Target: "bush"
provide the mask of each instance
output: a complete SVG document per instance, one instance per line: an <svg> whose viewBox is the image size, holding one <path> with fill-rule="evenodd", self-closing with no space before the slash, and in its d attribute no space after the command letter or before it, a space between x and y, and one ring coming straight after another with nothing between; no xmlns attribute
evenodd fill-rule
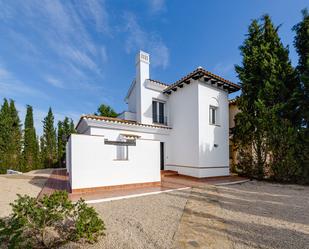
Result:
<svg viewBox="0 0 309 249"><path fill-rule="evenodd" d="M68 198L67 192L61 191L57 191L49 196L45 195L43 198L39 199L27 196L18 195L18 199L11 203L12 209L12 214L7 218L0 220L0 244L4 245L8 248L56 248L70 241L95 243L100 235L104 235L105 226L103 221L99 218L97 213L93 208L88 206L82 199L73 204Z"/></svg>

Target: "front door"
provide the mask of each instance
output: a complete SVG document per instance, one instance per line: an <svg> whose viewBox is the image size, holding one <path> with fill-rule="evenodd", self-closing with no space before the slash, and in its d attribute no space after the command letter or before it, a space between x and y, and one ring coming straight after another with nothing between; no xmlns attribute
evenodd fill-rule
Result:
<svg viewBox="0 0 309 249"><path fill-rule="evenodd" d="M160 142L160 169L163 170L164 170L164 142Z"/></svg>

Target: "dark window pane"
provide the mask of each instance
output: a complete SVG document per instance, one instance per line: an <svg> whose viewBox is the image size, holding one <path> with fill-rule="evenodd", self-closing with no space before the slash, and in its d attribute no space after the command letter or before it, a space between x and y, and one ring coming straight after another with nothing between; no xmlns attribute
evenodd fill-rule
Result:
<svg viewBox="0 0 309 249"><path fill-rule="evenodd" d="M216 124L216 112L215 108L212 108L212 124Z"/></svg>
<svg viewBox="0 0 309 249"><path fill-rule="evenodd" d="M159 101L159 123L162 123L163 125L164 121L164 103L160 103Z"/></svg>
<svg viewBox="0 0 309 249"><path fill-rule="evenodd" d="M158 122L157 117L157 102L156 101L152 101L152 108L153 122Z"/></svg>

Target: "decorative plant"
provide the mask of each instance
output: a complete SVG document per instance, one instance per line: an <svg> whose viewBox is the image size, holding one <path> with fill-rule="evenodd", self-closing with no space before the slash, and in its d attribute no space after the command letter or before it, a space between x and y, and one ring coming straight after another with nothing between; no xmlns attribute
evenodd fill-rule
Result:
<svg viewBox="0 0 309 249"><path fill-rule="evenodd" d="M89 207L82 199L73 204L68 198L67 192L61 191L57 191L49 196L45 195L43 198L39 199L27 196L18 195L18 198L11 205L13 210L9 218L0 219L0 244L8 248L56 248L71 241L92 243L96 242L100 235L104 235L105 226L103 221L99 218L98 214L93 207Z"/></svg>

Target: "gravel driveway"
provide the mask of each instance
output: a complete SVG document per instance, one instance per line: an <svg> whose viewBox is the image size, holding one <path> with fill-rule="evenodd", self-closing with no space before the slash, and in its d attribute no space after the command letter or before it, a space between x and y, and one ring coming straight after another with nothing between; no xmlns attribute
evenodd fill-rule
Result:
<svg viewBox="0 0 309 249"><path fill-rule="evenodd" d="M91 245L85 245L71 244L63 248L86 248L115 249L170 249L173 244L173 239L178 227L190 190L177 191L121 200L92 204L103 219L107 227L106 236L101 238L97 244Z"/></svg>
<svg viewBox="0 0 309 249"><path fill-rule="evenodd" d="M225 186L218 186L206 185L202 187L121 200L92 204L106 223L106 236L101 238L97 244L91 245L70 243L65 248L143 249L170 249L195 248L220 249L231 248L248 249L272 249L276 248L285 249L309 249L309 186L285 185L253 181L247 183ZM21 175L7 176L0 176L0 217L9 214L10 209L9 205L16 197L16 193L37 196L52 170L40 170Z"/></svg>
<svg viewBox="0 0 309 249"><path fill-rule="evenodd" d="M309 248L309 187L290 185L273 184L253 181L247 183L222 187L206 186L203 188L194 188L189 198L175 239L174 248L206 248L213 249L218 248L222 249L229 248L262 248L269 249L273 248L288 249L304 249Z"/></svg>

